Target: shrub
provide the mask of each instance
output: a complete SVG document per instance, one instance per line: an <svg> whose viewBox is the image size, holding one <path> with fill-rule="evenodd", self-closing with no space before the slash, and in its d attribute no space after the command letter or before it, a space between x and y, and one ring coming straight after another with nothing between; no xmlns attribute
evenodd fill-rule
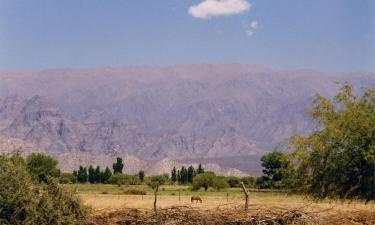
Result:
<svg viewBox="0 0 375 225"><path fill-rule="evenodd" d="M59 171L57 168L58 161L51 157L51 156L39 153L32 153L32 154L28 156L26 160L27 166L28 169L30 173L38 178L39 182L45 182L47 178L47 176L53 176L58 177L59 175Z"/></svg>
<svg viewBox="0 0 375 225"><path fill-rule="evenodd" d="M45 177L44 183L39 183L38 177L34 177L28 172L26 162L18 154L10 156L0 156L0 220L6 224L36 224L40 225L55 224L83 224L87 214L87 209L82 205L80 201L69 192L59 187L56 179L49 176Z"/></svg>
<svg viewBox="0 0 375 225"><path fill-rule="evenodd" d="M59 182L62 184L76 183L76 181L77 181L75 176L73 174L69 173L61 173L60 177L59 178Z"/></svg>
<svg viewBox="0 0 375 225"><path fill-rule="evenodd" d="M241 182L240 178L233 176L228 176L230 177L226 177L226 180L227 182L230 187L238 187L240 186L240 182Z"/></svg>

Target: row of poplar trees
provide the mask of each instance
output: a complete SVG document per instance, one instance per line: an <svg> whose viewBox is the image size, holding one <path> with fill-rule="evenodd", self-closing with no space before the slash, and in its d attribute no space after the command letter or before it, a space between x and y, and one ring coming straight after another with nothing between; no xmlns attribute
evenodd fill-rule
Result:
<svg viewBox="0 0 375 225"><path fill-rule="evenodd" d="M172 171L171 172L171 181L175 183L176 182L180 184L192 183L194 177L198 174L204 173L204 169L203 169L201 164L200 163L197 169L195 169L192 165L187 168L183 166L178 171L176 167L173 167Z"/></svg>

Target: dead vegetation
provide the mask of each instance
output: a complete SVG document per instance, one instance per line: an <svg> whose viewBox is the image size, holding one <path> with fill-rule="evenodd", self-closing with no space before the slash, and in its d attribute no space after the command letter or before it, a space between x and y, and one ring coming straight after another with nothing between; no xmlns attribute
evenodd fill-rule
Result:
<svg viewBox="0 0 375 225"><path fill-rule="evenodd" d="M250 206L248 210L244 210L236 206L230 207L211 209L205 209L188 206L174 206L160 209L157 214L152 210L128 209L127 208L103 212L96 212L90 219L88 223L90 225L140 224L161 224L172 225L176 224L180 225L227 224L270 225L280 225L293 224L297 225L340 224L353 224L375 225L375 211L360 210L348 212L332 209L327 209L319 211L315 211L308 206L293 209L281 208L262 208Z"/></svg>

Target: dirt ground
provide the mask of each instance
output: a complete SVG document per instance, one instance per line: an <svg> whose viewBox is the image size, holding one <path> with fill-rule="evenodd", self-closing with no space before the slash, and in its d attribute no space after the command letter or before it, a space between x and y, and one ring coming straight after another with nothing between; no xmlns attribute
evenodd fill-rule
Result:
<svg viewBox="0 0 375 225"><path fill-rule="evenodd" d="M81 194L81 196L85 204L92 207L94 211L90 219L90 224L174 224L282 224L375 224L375 206L373 203L365 204L361 202L342 202L332 201L314 202L310 200L299 196L281 195L256 195L250 196L249 208L246 212L244 209L244 198L240 196L201 196L203 203L190 203L190 196L158 196L157 207L157 215L153 210L153 206L154 196L148 195L143 196L137 195Z"/></svg>

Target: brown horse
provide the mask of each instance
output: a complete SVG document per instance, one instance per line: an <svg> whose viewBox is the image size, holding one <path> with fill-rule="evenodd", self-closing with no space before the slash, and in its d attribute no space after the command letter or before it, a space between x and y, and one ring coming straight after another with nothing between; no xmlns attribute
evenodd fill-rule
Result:
<svg viewBox="0 0 375 225"><path fill-rule="evenodd" d="M191 202L192 204L195 200L198 204L198 202L202 203L202 198L201 200L200 196L192 196L191 198Z"/></svg>

